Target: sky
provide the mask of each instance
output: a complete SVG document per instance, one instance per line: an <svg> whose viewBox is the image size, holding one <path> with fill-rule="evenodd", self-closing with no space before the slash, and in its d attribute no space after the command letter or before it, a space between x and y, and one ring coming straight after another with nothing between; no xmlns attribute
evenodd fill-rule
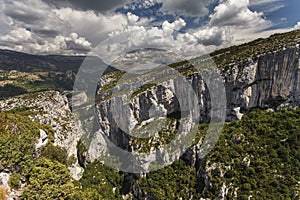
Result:
<svg viewBox="0 0 300 200"><path fill-rule="evenodd" d="M10 0L0 0L0 48L35 54L85 55L100 46L104 49L106 53L131 50L142 48L152 48L167 49L175 53L189 58L229 46L246 42L261 37L267 37L272 34L280 32L285 32L300 28L300 0L108 0L24 0L20 1Z"/></svg>

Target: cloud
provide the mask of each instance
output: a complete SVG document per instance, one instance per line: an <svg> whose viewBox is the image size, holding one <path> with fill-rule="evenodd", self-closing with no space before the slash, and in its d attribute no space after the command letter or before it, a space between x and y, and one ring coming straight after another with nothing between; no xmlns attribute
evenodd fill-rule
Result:
<svg viewBox="0 0 300 200"><path fill-rule="evenodd" d="M23 28L16 28L12 30L6 35L0 36L0 47L2 48L20 51L29 53L50 54L68 54L72 55L85 54L93 49L90 43L86 39L82 37L78 37L77 33L73 33L68 36L59 35L53 38L46 40L40 37L36 34L30 31Z"/></svg>
<svg viewBox="0 0 300 200"><path fill-rule="evenodd" d="M228 33L228 36L225 28L213 27L207 27L202 29L201 29L194 33L193 35L198 39L199 43L200 43L206 46L210 45L221 46L224 42L228 42L232 40Z"/></svg>
<svg viewBox="0 0 300 200"><path fill-rule="evenodd" d="M294 27L295 30L300 29L300 22L297 22L297 23Z"/></svg>
<svg viewBox="0 0 300 200"><path fill-rule="evenodd" d="M267 4L275 3L276 2L282 2L282 0L249 0L249 5L252 6L261 6Z"/></svg>
<svg viewBox="0 0 300 200"><path fill-rule="evenodd" d="M129 12L128 11L127 16L128 20L130 24L132 24L136 23L139 19L140 18L136 15L133 14Z"/></svg>
<svg viewBox="0 0 300 200"><path fill-rule="evenodd" d="M162 0L142 0L141 3L141 7L144 8L148 8L157 4L162 3Z"/></svg>
<svg viewBox="0 0 300 200"><path fill-rule="evenodd" d="M4 35L8 33L9 31L9 26L8 19L4 12L3 13L5 6L4 1L0 1L0 28L1 26L0 31L0 35Z"/></svg>
<svg viewBox="0 0 300 200"><path fill-rule="evenodd" d="M147 23L147 20L136 15L129 13L126 15L119 13L109 13L103 14L92 11L75 10L71 8L58 8L51 5L40 0L29 0L19 1L5 0L5 2L0 3L2 6L1 18L6 18L7 21L1 19L1 23L5 23L1 27L1 45L11 49L15 41L16 50L23 50L30 53L43 53L48 52L53 54L56 49L58 53L69 53L74 54L76 50L80 53L90 50L90 46L96 45L100 42L106 39L111 32L119 30L119 31L123 30L126 26L130 25ZM20 36L26 36L31 34L31 38L27 38L27 40L21 40ZM81 36L74 40L74 37L68 37L74 33ZM21 43L24 43L24 48L21 48ZM4 32L5 26L7 30ZM33 45L35 41L37 44Z"/></svg>
<svg viewBox="0 0 300 200"><path fill-rule="evenodd" d="M64 31L64 29L68 27L68 23L65 22L59 19L49 6L49 5L41 1L37 0L27 0L19 1L5 0L5 5L3 9L5 15L9 18L10 24L30 29L34 32L44 37L54 37L60 33Z"/></svg>
<svg viewBox="0 0 300 200"><path fill-rule="evenodd" d="M66 21L70 24L69 32L75 32L86 37L90 41L95 45L104 40L108 37L108 34L112 32L117 30L121 30L128 24L128 20L133 20L133 15L128 17L122 14L108 14L104 15L100 13L96 13L92 11L84 11L76 10L69 8L64 8L60 9L53 10L61 20Z"/></svg>
<svg viewBox="0 0 300 200"><path fill-rule="evenodd" d="M86 11L95 11L103 13L110 11L118 7L123 6L128 2L131 0L61 0L61 2L59 2L51 0L44 0L47 2L51 4L58 5L64 4L72 7L73 8Z"/></svg>
<svg viewBox="0 0 300 200"><path fill-rule="evenodd" d="M0 5L1 28L0 33L0 47L33 53L78 54L85 54L101 42L106 40L106 46L111 52L148 47L169 49L175 53L190 57L209 52L222 47L244 42L269 33L265 30L271 26L271 22L265 19L262 12L251 11L248 6L267 5L280 0L220 0L218 5L213 10L209 11L208 7L217 0L206 0L202 1L196 0L138 0L134 1L126 0L100 1L58 0L25 0L21 1L7 0L1 0ZM208 18L206 24L191 27L191 22L187 16L207 16L209 12L214 12ZM143 9L149 8L160 3L162 7L157 6L151 9L160 9L158 14L149 18L143 16ZM125 5L123 13L111 10ZM131 12L125 13L126 5ZM141 10L141 14L134 11ZM177 20L170 21L173 17ZM178 15L184 15L183 19Z"/></svg>
<svg viewBox="0 0 300 200"><path fill-rule="evenodd" d="M202 1L196 0L184 0L186 1L180 0L164 0L163 3L161 10L168 13L174 13L182 15L194 16L201 17L207 15L209 12L208 6L216 0L200 0Z"/></svg>
<svg viewBox="0 0 300 200"><path fill-rule="evenodd" d="M153 6L159 4L160 4L164 1L162 0L133 0L135 1L130 1L126 4L125 4L123 8L126 10L133 10L140 9L144 10L148 9Z"/></svg>
<svg viewBox="0 0 300 200"><path fill-rule="evenodd" d="M172 22L166 21L162 22L161 26L147 28L143 26L134 25L130 25L121 31L116 31L109 35L110 36L108 40L98 46L95 50L106 63L111 63L115 57L122 57L122 53L133 51L137 49L151 48L168 50L182 57L189 58L210 52L218 48L223 45L229 44L232 38L227 36L226 28L210 27L200 28L191 33L183 33L177 31L186 26L186 22L180 18Z"/></svg>
<svg viewBox="0 0 300 200"><path fill-rule="evenodd" d="M263 14L264 13L257 13L259 12L249 10L248 5L249 7L249 0L227 0L229 1L225 1L214 8L214 14L210 15L210 25L217 26L239 26L248 27L250 26L255 27L259 27L268 28L269 25L270 27L270 23L266 21L266 20L262 18Z"/></svg>
<svg viewBox="0 0 300 200"><path fill-rule="evenodd" d="M88 52L92 50L92 44L84 38L82 37L78 37L78 34L76 33L71 33L70 36L65 38L65 41L67 45L67 49L70 49L82 52Z"/></svg>
<svg viewBox="0 0 300 200"><path fill-rule="evenodd" d="M182 19L181 18L177 20L172 23L170 23L167 21L163 22L162 26L163 30L165 30L169 29L173 31L173 30L177 30L178 31L182 28L186 26L186 22Z"/></svg>
<svg viewBox="0 0 300 200"><path fill-rule="evenodd" d="M21 28L17 28L11 31L10 31L8 35L1 36L0 39L2 42L4 41L8 43L13 43L17 45L22 45L24 43L28 42L33 41L32 38L32 32L29 31L25 29Z"/></svg>
<svg viewBox="0 0 300 200"><path fill-rule="evenodd" d="M251 9L259 11L263 11L266 14L268 14L276 11L286 6L285 2L282 0L249 0L249 5Z"/></svg>

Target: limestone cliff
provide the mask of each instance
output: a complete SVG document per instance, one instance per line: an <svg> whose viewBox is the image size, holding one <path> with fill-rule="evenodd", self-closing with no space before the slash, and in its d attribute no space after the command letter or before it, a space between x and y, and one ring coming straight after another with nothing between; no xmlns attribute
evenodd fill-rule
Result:
<svg viewBox="0 0 300 200"><path fill-rule="evenodd" d="M0 111L8 111L18 109L26 108L30 109L31 114L28 117L33 121L37 122L41 124L46 124L51 126L55 132L54 135L54 144L64 148L67 150L68 156L72 156L77 157L77 143L83 134L80 122L74 115L71 111L69 105L67 97L59 92L55 91L49 91L32 94L28 94L14 97L3 100L0 101ZM40 138L37 142L36 147L37 149L46 144L48 140L48 136L45 130L40 130ZM79 179L78 175L81 170L76 162L73 167L70 168L70 171L74 179Z"/></svg>
<svg viewBox="0 0 300 200"><path fill-rule="evenodd" d="M263 53L255 57L223 67L221 73L226 91L226 121L240 120L244 114L254 108L278 110L284 107L297 107L300 103L300 54L299 44L291 47L268 53ZM136 92L132 94L127 83L121 86L117 84L109 85L113 82L120 81L120 76L116 79L107 81L104 76L100 82L98 94L100 100L97 105L98 116L101 132L107 135L112 142L123 149L130 151L137 151L148 145L141 143L137 144L132 142L132 138L125 133L131 131L138 126L142 127L153 118L160 116L170 116L181 111L178 96L183 97L187 96L185 89L177 78L162 81L158 84L140 84ZM211 104L210 93L200 73L195 72L188 75L187 80L191 85L197 96L197 101L190 102L189 106L192 107L198 106L200 115L200 122L206 123L210 121ZM189 163L196 163L199 179L205 183L204 191L209 187L209 180L208 176L217 166L213 168L206 166L206 161L197 156L197 151L194 147L191 154L187 155L183 155ZM220 195L220 199L225 198L226 194L226 186L221 188ZM136 80L144 83L145 77L139 76ZM90 152L94 155L98 154L91 149ZM97 157L90 157L91 161ZM111 88L104 91L103 88ZM127 91L122 93L115 91ZM110 89L114 87L118 90ZM92 149L96 149L94 145Z"/></svg>
<svg viewBox="0 0 300 200"><path fill-rule="evenodd" d="M249 59L245 62L235 64L221 72L226 90L226 99L227 107L226 120L229 121L241 119L243 113L247 112L253 108L272 109L276 110L282 107L288 107L299 106L300 102L300 51L299 47L295 47L276 52L263 54L254 59ZM181 111L183 105L180 105L178 98L187 97L187 93L180 78L175 78L151 85L141 85L137 92L128 97L128 92L130 95L130 83L121 86L116 84L117 92L111 89L104 92L101 89L112 83L101 79L98 94L102 100L97 105L99 121L102 131L116 144L125 149L132 150L129 143L130 137L125 134L125 132L131 131L134 127L158 115L167 116ZM187 80L197 95L198 99L190 103L189 107L195 107L197 102L200 114L200 122L207 123L210 119L209 115L211 107L210 93L205 82L199 73L195 72L187 76ZM140 76L134 81L138 82L142 82L148 77ZM127 91L122 93L119 91Z"/></svg>

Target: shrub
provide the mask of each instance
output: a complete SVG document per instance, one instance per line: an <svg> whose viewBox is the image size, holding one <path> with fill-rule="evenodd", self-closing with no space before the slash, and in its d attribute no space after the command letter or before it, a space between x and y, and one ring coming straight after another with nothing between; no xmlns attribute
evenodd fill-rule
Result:
<svg viewBox="0 0 300 200"><path fill-rule="evenodd" d="M20 185L21 175L17 173L13 173L10 177L9 182L8 182L11 188L16 189L16 190L19 189Z"/></svg>

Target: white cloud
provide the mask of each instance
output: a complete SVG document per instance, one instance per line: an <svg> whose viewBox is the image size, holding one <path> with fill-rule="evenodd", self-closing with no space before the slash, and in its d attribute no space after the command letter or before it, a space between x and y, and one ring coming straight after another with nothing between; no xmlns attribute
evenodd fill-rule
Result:
<svg viewBox="0 0 300 200"><path fill-rule="evenodd" d="M230 42L232 39L226 30L226 28L212 27L207 27L199 30L193 34L198 40L201 43L207 46L210 45L212 45L221 46L222 44Z"/></svg>
<svg viewBox="0 0 300 200"><path fill-rule="evenodd" d="M132 1L124 6L124 9L134 10L137 9L147 9L159 3L162 3L163 0L134 0L136 1Z"/></svg>
<svg viewBox="0 0 300 200"><path fill-rule="evenodd" d="M261 36L265 36L267 32L263 30L265 30L270 27L271 27L272 23L264 18L262 12L251 11L248 7L249 7L249 0L230 0L226 1L222 1L219 5L214 8L214 13L210 15L210 19L209 26L216 26L220 28L225 27L227 28L227 34L230 34L232 36L233 40L232 39L233 44L238 44L250 41L257 38Z"/></svg>
<svg viewBox="0 0 300 200"><path fill-rule="evenodd" d="M277 2L282 2L282 0L249 0L249 5L252 6L259 6L267 4L269 4Z"/></svg>
<svg viewBox="0 0 300 200"><path fill-rule="evenodd" d="M29 31L23 28L17 28L9 32L9 34L2 36L0 36L0 40L3 41L5 41L9 43L15 43L20 45L26 42L30 42L31 39L32 41L32 33Z"/></svg>
<svg viewBox="0 0 300 200"><path fill-rule="evenodd" d="M143 8L148 8L155 5L156 4L160 3L163 1L161 0L142 0L141 4L142 2L141 6L142 5Z"/></svg>
<svg viewBox="0 0 300 200"><path fill-rule="evenodd" d="M139 17L138 16L133 14L129 12L128 11L127 16L128 20L130 24L135 24L139 19Z"/></svg>
<svg viewBox="0 0 300 200"><path fill-rule="evenodd" d="M220 26L237 26L250 27L248 26L257 27L262 27L266 28L270 25L269 22L262 18L263 14L264 13L257 13L259 12L249 10L248 5L249 7L249 0L227 0L229 1L224 1L224 2L215 7L214 12L215 10L214 14L210 15L210 23L211 25Z"/></svg>
<svg viewBox="0 0 300 200"><path fill-rule="evenodd" d="M128 19L126 15L120 14L109 14L105 15L96 13L92 11L82 11L76 10L69 8L64 8L60 9L56 9L55 12L59 17L62 20L66 21L70 24L70 28L69 32L75 32L85 36L85 37L95 45L100 42L107 38L109 33L113 32L111 31L122 30L128 23Z"/></svg>
<svg viewBox="0 0 300 200"><path fill-rule="evenodd" d="M9 19L9 23L18 26L30 29L41 36L46 37L54 37L65 30L68 25L69 24L59 19L56 14L52 11L52 7L42 1L38 0L27 0L19 1L5 0L5 5L2 10Z"/></svg>
<svg viewBox="0 0 300 200"><path fill-rule="evenodd" d="M3 24L3 28L6 27L6 32L2 32L0 36L0 47L30 53L39 53L46 54L44 53L57 54L81 54L86 53L91 50L91 43L84 38L77 35L83 35L79 33L74 33L69 36L73 31L69 30L71 25L68 21L60 19L60 17L54 12L54 8L42 1L38 0L30 0L18 1L6 0L2 4L1 10L4 15L2 16L7 20L0 20Z"/></svg>
<svg viewBox="0 0 300 200"><path fill-rule="evenodd" d="M165 30L169 29L173 31L173 30L177 30L177 31L186 26L186 22L183 19L179 18L179 19L173 22L174 23L170 23L167 21L163 22L162 27Z"/></svg>
<svg viewBox="0 0 300 200"><path fill-rule="evenodd" d="M84 38L82 37L78 37L78 34L76 33L71 33L70 36L65 38L65 41L67 45L68 50L69 49L81 51L91 51L92 49L92 44Z"/></svg>
<svg viewBox="0 0 300 200"><path fill-rule="evenodd" d="M92 49L91 44L84 38L79 36L75 33L70 34L70 36L65 36L59 35L54 38L46 40L42 39L36 34L30 31L23 28L16 28L12 30L6 35L0 36L0 48L15 50L29 53L50 54L70 54L74 55L81 54L85 54Z"/></svg>
<svg viewBox="0 0 300 200"><path fill-rule="evenodd" d="M105 10L105 12L97 12L86 8L96 2L82 2L81 9L77 11L74 7L79 8L78 2L72 7L61 7L46 3L52 0L25 0L21 1L5 0L0 2L0 9L4 12L0 12L1 21L0 40L0 47L14 49L31 53L81 54L87 52L100 43L108 38L107 48L111 51L120 51L148 47L169 49L179 54L186 56L195 56L200 54L209 52L218 48L249 41L258 37L268 35L271 31L263 31L270 26L271 22L265 19L262 12L251 11L248 7L251 5L265 5L274 2L278 2L278 0L220 0L213 12L209 17L209 22L204 26L197 28L188 29L186 33L181 33L180 30L186 27L188 22L180 18L172 22L168 21L161 22L153 18L145 18L129 12L125 14L112 12L108 12L109 9L95 8L94 10ZM163 3L160 11L175 15L203 16L208 14L208 6L216 0L189 0L185 1L179 0L137 0L128 5L132 6L136 9L143 9L148 8L158 3ZM128 1L116 0L121 4ZM108 8L112 3L107 3Z"/></svg>
<svg viewBox="0 0 300 200"><path fill-rule="evenodd" d="M282 0L249 0L249 6L252 8L257 9L262 11L266 14L267 13L271 13L276 11L286 6L285 2Z"/></svg>
<svg viewBox="0 0 300 200"><path fill-rule="evenodd" d="M297 22L297 23L294 27L295 30L300 29L300 22Z"/></svg>
<svg viewBox="0 0 300 200"><path fill-rule="evenodd" d="M94 52L97 52L106 63L111 63L116 58L122 56L126 53L137 49L152 48L168 50L183 57L188 58L208 53L223 45L227 45L231 41L231 37L227 36L226 28L210 27L200 28L192 33L181 33L177 31L186 26L186 22L182 19L179 19L172 22L164 21L161 26L147 28L138 25L128 26L123 31L116 31L111 34L108 40L98 46Z"/></svg>

